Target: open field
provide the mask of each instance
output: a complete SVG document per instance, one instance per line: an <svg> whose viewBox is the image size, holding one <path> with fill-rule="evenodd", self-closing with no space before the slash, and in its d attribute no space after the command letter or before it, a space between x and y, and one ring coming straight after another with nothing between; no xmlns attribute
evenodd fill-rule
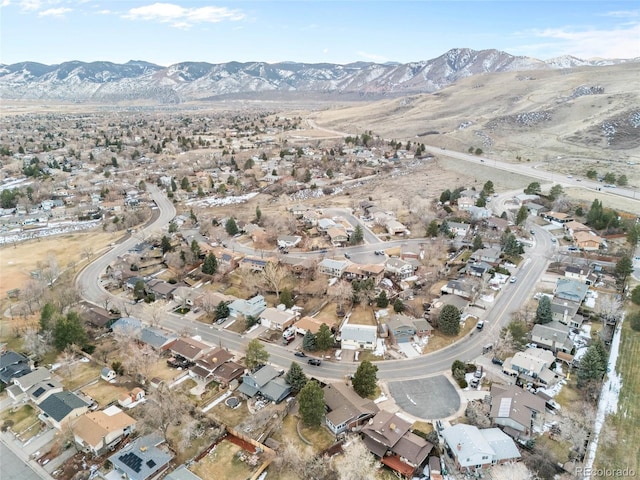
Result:
<svg viewBox="0 0 640 480"><path fill-rule="evenodd" d="M55 372L61 377L64 386L66 390L73 391L94 380L99 378L101 369L102 367L95 363L91 362L76 362L69 366L65 365L60 366Z"/></svg>
<svg viewBox="0 0 640 480"><path fill-rule="evenodd" d="M351 314L349 318L349 324L357 325L361 325L376 326L377 324L372 308L362 304L358 304L352 309Z"/></svg>
<svg viewBox="0 0 640 480"><path fill-rule="evenodd" d="M13 245L7 245L0 247L0 298L6 297L6 291L16 288L23 288L30 278L29 272L37 270L39 265L48 266L50 260L54 260L61 272L67 268L76 269L83 265L89 251L85 247L91 245L91 259L95 255L99 255L103 248L118 240L120 236L113 233L105 233L101 231L92 231L84 233L65 234L26 241Z"/></svg>
<svg viewBox="0 0 640 480"><path fill-rule="evenodd" d="M640 332L633 331L630 327L629 323L624 321L617 370L622 378L622 387L620 391L617 412L606 418L604 429L601 433L594 468L620 469L629 468L636 472L640 471L640 450L638 446L640 442L640 403L638 399L640 395L640 370L638 360L640 356Z"/></svg>
<svg viewBox="0 0 640 480"><path fill-rule="evenodd" d="M82 392L89 396L94 400L102 407L103 407L112 402L117 401L120 396L128 391L126 388L111 384L103 380L100 380L96 383L82 388Z"/></svg>

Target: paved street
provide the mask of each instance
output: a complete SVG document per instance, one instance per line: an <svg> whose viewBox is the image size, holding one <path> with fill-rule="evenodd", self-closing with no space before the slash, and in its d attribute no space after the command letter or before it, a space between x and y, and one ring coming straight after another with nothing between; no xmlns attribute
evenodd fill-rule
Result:
<svg viewBox="0 0 640 480"><path fill-rule="evenodd" d="M418 418L425 419L443 419L456 413L460 407L460 398L456 389L445 375L394 382L388 382L390 393L394 399L397 406L406 412Z"/></svg>

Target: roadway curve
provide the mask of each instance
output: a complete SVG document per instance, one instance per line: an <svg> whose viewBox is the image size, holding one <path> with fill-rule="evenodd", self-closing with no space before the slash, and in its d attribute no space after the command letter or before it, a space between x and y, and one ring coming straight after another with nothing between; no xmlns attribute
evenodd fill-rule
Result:
<svg viewBox="0 0 640 480"><path fill-rule="evenodd" d="M536 225L532 225L536 232L534 246L527 249L525 259L517 271L518 281L505 286L485 318L486 326L481 332L474 332L447 348L417 358L379 362L378 377L383 380L396 380L432 376L449 370L452 362L457 359L470 360L482 353L482 346L496 340L502 327L509 322L511 313L519 309L531 294L537 281L546 268L555 246L551 241L548 232ZM78 289L85 300L99 306L107 296L116 299L100 285L100 278L106 267L120 255L124 254L138 242L139 238L132 237L119 244L87 266L78 276L76 281ZM204 341L225 346L231 350L242 352L248 340L244 336L168 312L161 326L174 331L200 335ZM175 208L169 199L155 186L148 188L160 211L157 219L141 229L140 237L146 237L159 233L175 215ZM324 362L319 368L301 364L307 372L326 379L339 379L355 371L358 363L346 362ZM276 344L266 344L271 363L283 368L288 368L294 358L290 350ZM131 314L140 314L140 306L131 305Z"/></svg>

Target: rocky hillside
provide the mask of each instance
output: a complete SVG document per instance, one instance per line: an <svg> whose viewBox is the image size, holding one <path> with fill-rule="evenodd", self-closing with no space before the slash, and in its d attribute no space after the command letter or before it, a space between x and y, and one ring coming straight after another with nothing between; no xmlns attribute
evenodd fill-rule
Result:
<svg viewBox="0 0 640 480"><path fill-rule="evenodd" d="M131 61L124 64L105 62L86 63L77 61L66 62L58 65L46 65L30 62L0 66L0 97L7 100L48 100L82 102L148 101L152 103L179 103L229 97L282 95L295 93L310 96L318 94L371 99L437 91L463 78L485 73L567 68L618 63L623 61L615 60L584 61L573 57L564 57L543 61L532 58L515 56L496 50L477 51L463 48L451 50L433 60L404 64L355 63L346 65L330 64L279 63L269 64L264 62L211 64L202 62L186 62L164 67L141 61Z"/></svg>

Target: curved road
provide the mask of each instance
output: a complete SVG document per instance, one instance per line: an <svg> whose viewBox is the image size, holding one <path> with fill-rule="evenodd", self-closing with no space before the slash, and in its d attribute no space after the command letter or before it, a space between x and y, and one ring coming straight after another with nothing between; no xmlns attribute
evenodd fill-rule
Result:
<svg viewBox="0 0 640 480"><path fill-rule="evenodd" d="M485 318L486 326L482 331L476 331L445 349L413 359L393 360L378 363L378 378L385 380L397 380L435 375L449 370L454 359L469 360L482 353L482 346L496 339L502 327L509 322L511 313L517 310L530 296L538 279L545 270L551 255L556 246L550 240L549 234L537 225L532 225L536 232L534 246L529 248L517 273L518 281L505 286ZM108 265L140 241L132 237L119 244L85 268L77 277L77 285L84 299L99 306L107 296L115 298L100 285L100 277ZM204 341L214 344L219 344L236 351L243 351L248 340L244 336L168 312L161 325L174 331L200 335ZM159 233L175 215L175 208L167 196L153 185L148 188L160 212L159 217L141 230L145 237ZM321 367L311 367L304 362L303 368L314 375L328 379L342 378L355 371L358 363L344 362L323 362ZM287 369L294 359L291 351L275 344L265 344L271 356L269 362ZM140 313L140 306L131 305L132 314ZM414 240L410 243L424 243L426 240ZM376 246L360 247L369 250ZM400 241L392 243L404 243L408 240Z"/></svg>

